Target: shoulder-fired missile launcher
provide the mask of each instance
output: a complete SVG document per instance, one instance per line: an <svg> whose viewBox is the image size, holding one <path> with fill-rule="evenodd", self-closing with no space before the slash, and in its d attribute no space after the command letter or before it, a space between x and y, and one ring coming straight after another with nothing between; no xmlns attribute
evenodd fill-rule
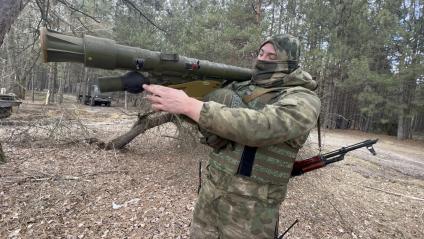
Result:
<svg viewBox="0 0 424 239"><path fill-rule="evenodd" d="M133 93L138 93L142 91L142 84L147 84L151 83L165 85L184 90L191 96L200 98L207 93L219 87L223 81L243 81L250 80L252 72L251 69L244 68L181 56L177 54L170 54L117 44L113 40L86 35L81 38L66 35L42 28L40 36L44 62L77 62L82 63L87 67L91 67L105 69L122 69L131 71L123 76L98 78L98 84L100 91L104 92L117 91L127 91Z"/></svg>

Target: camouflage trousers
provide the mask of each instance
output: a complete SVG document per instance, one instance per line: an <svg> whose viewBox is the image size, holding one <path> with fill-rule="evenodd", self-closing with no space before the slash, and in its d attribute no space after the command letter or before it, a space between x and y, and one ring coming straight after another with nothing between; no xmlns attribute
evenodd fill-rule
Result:
<svg viewBox="0 0 424 239"><path fill-rule="evenodd" d="M259 239L263 238L269 239L274 238L276 225L278 217L279 208L285 196L286 190L286 186L281 186L266 184L259 184L246 177L231 175L220 171L208 165L207 176L202 185L194 211L191 227L190 238L195 239L207 239L211 238L218 239L235 239L240 238L247 239L251 238Z"/></svg>

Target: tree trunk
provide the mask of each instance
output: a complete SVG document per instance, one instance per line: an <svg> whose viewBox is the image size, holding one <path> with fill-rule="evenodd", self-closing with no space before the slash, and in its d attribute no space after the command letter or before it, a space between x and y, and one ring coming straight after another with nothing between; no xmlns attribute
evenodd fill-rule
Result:
<svg viewBox="0 0 424 239"><path fill-rule="evenodd" d="M48 89L48 84L49 74L48 76L49 69L46 67L40 67L39 65L40 69L37 75L38 75L37 77L38 87L40 91L45 91L43 90Z"/></svg>
<svg viewBox="0 0 424 239"><path fill-rule="evenodd" d="M413 70L412 72L408 72L403 76L401 90L402 93L401 98L401 102L402 108L398 119L398 123L397 138L401 140L408 139L412 139L412 131L413 105L413 101L415 97L416 85L416 77Z"/></svg>
<svg viewBox="0 0 424 239"><path fill-rule="evenodd" d="M422 43L420 44L422 37L422 24L420 29L418 23L422 18L422 13L421 16L415 7L419 5L414 0L409 5L409 9L407 9L409 13L404 15L403 19L410 27L404 47L406 49L410 48L409 54L403 54L399 61L401 70L399 74L401 81L401 109L398 122L397 139L411 139L412 135L413 119L415 114L414 109L415 94L417 86L417 80L422 68L420 60Z"/></svg>
<svg viewBox="0 0 424 239"><path fill-rule="evenodd" d="M51 94L51 95L49 103L55 103L55 99L57 90L56 91L57 87L58 69L58 64L56 61L53 65L53 72L51 86L50 90Z"/></svg>
<svg viewBox="0 0 424 239"><path fill-rule="evenodd" d="M128 110L128 93L126 90L124 93L124 106L125 110Z"/></svg>
<svg viewBox="0 0 424 239"><path fill-rule="evenodd" d="M0 47L3 43L3 41L5 36L10 29L11 26L18 16L21 11L25 6L26 5L26 1L20 0L0 0Z"/></svg>
<svg viewBox="0 0 424 239"><path fill-rule="evenodd" d="M78 75L78 79L79 79L77 86L76 94L76 98L79 103L84 104L83 100L85 99L79 97L81 96L83 97L82 91L83 89L83 83L85 75L85 68L83 68L79 71Z"/></svg>
<svg viewBox="0 0 424 239"><path fill-rule="evenodd" d="M0 163L2 163L6 162L6 158L2 148L1 141L0 144Z"/></svg>
<svg viewBox="0 0 424 239"><path fill-rule="evenodd" d="M272 3L272 13L271 22L269 34L270 36L274 34L275 17L275 3Z"/></svg>
<svg viewBox="0 0 424 239"><path fill-rule="evenodd" d="M261 12L262 4L262 0L256 0L255 6L256 14L256 22L258 26L260 25L261 21Z"/></svg>
<svg viewBox="0 0 424 239"><path fill-rule="evenodd" d="M401 140L408 139L409 133L410 123L410 119L403 114L405 114L402 109L402 113L399 115L398 124L397 135L397 139Z"/></svg>
<svg viewBox="0 0 424 239"><path fill-rule="evenodd" d="M284 9L283 4L281 1L279 4L280 8L279 13L278 25L277 23L278 27L277 34L281 34L282 30L283 20L283 11Z"/></svg>
<svg viewBox="0 0 424 239"><path fill-rule="evenodd" d="M31 97L33 103L35 99L35 90L34 81L37 75L38 69L37 65L32 71L31 74L31 92L32 90Z"/></svg>
<svg viewBox="0 0 424 239"><path fill-rule="evenodd" d="M68 74L69 75L70 68L69 66L65 68L67 69L65 74L64 77L60 77L60 78L58 77L59 82L58 91L58 95L57 95L58 97L57 102L60 104L64 103L63 102L63 96L65 80L65 76L66 78Z"/></svg>
<svg viewBox="0 0 424 239"><path fill-rule="evenodd" d="M64 81L63 83L64 79L63 78L59 78L59 87L57 97L57 102L60 104L64 103L63 102L63 93Z"/></svg>
<svg viewBox="0 0 424 239"><path fill-rule="evenodd" d="M88 95L88 91L89 83L88 85L89 78L88 73L88 69L86 66L84 69L84 78L83 76L84 83L84 87L82 89L82 104L85 104L87 95Z"/></svg>
<svg viewBox="0 0 424 239"><path fill-rule="evenodd" d="M68 63L67 66L68 71L67 71L65 83L63 92L66 93L74 94L74 89L71 82L71 75L74 74L75 71L72 70L75 69L71 66L73 65L72 63Z"/></svg>
<svg viewBox="0 0 424 239"><path fill-rule="evenodd" d="M53 66L52 65L48 71L48 78L47 91L45 103L47 105L52 103L53 88L54 89L53 85L54 83L54 64ZM53 63L55 64L57 63Z"/></svg>

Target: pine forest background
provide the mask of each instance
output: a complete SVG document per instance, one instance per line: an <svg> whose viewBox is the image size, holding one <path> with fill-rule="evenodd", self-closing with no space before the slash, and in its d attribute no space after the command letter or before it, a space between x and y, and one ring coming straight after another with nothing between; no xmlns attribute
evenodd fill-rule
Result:
<svg viewBox="0 0 424 239"><path fill-rule="evenodd" d="M114 39L119 43L143 48L245 67L251 67L258 46L263 39L273 34L288 33L298 36L302 44L302 67L313 75L319 83L318 93L323 103L321 118L322 128L346 128L395 135L400 139L422 138L424 130L424 35L423 0L325 0L321 1L303 0L237 0L139 0L40 0L20 1L0 0L0 86L12 91L22 99L31 100L35 92L51 92L47 102L61 104L64 94L78 95L85 90L82 86L99 76L114 75L118 73L84 67L80 64L62 63L42 63L39 44L39 27L46 26L53 30L80 37L85 34ZM135 106L140 97L133 94L129 99ZM123 92L116 97L123 97Z"/></svg>

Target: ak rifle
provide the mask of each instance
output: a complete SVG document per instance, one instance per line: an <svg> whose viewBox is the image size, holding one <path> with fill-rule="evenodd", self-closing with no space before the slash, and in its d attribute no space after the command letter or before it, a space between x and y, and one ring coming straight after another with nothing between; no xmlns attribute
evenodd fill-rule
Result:
<svg viewBox="0 0 424 239"><path fill-rule="evenodd" d="M359 143L348 146L320 155L318 155L308 159L299 161L295 161L291 175L294 176L298 176L310 171L320 168L324 167L329 164L337 162L343 160L345 155L349 152L360 148L365 147L374 155L377 155L373 147L374 144L377 143L378 139L371 140L369 139Z"/></svg>

